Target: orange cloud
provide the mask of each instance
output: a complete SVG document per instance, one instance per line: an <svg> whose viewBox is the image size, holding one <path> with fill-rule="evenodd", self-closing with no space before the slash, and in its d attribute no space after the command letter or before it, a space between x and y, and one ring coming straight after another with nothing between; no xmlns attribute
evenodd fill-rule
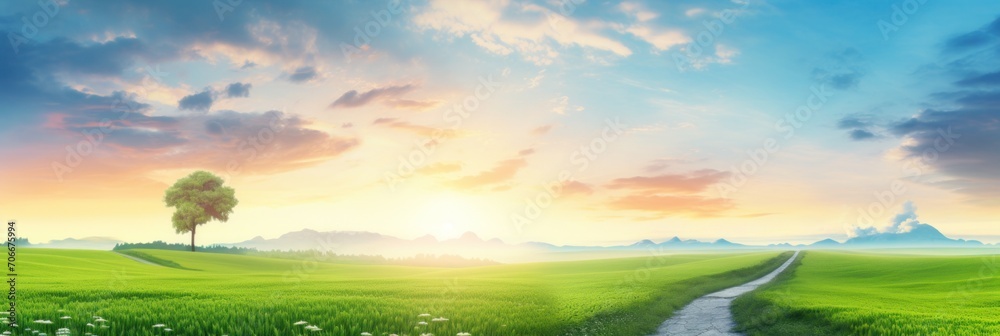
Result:
<svg viewBox="0 0 1000 336"><path fill-rule="evenodd" d="M372 102L407 93L415 89L415 85L407 85L382 87L378 88L374 88L365 92L361 93L356 90L350 90L346 92L339 97L334 102L329 105L329 108L354 108L366 105Z"/></svg>
<svg viewBox="0 0 1000 336"><path fill-rule="evenodd" d="M453 129L446 129L414 124L397 118L377 118L372 124L410 132L426 138L452 138L461 135Z"/></svg>
<svg viewBox="0 0 1000 336"><path fill-rule="evenodd" d="M497 163L495 167L489 170L481 172L479 174L467 176L460 178L451 182L452 185L459 188L471 189L505 182L513 178L517 173L521 169L527 166L527 161L522 158L510 159Z"/></svg>
<svg viewBox="0 0 1000 336"><path fill-rule="evenodd" d="M614 198L607 204L608 208L615 210L636 211L647 213L642 218L649 219L656 219L676 215L699 217L706 217L717 216L734 207L734 203L729 199L697 195L730 175L729 173L712 169L704 169L685 174L664 174L648 177L642 176L614 179L607 185L608 189L628 190L628 194Z"/></svg>
<svg viewBox="0 0 1000 336"><path fill-rule="evenodd" d="M653 193L665 192L682 193L697 193L703 191L709 186L714 184L729 176L729 172L724 172L711 169L706 169L687 174L665 174L649 177L639 176L615 179L607 186L610 189L624 189L641 190Z"/></svg>
<svg viewBox="0 0 1000 336"><path fill-rule="evenodd" d="M720 198L710 198L693 195L670 196L666 195L628 195L611 201L607 207L616 210L626 210L646 212L656 214L655 218L661 218L676 215L684 215L696 217L715 217L727 210L732 209L734 205L731 200Z"/></svg>
<svg viewBox="0 0 1000 336"><path fill-rule="evenodd" d="M159 189L160 183L148 178L149 174L158 171L207 169L225 177L246 174L269 174L293 170L327 161L357 147L361 143L358 138L341 137L306 127L311 123L296 116L274 111L262 113L243 113L231 111L221 111L216 113L168 117L157 117L140 114L110 123L115 127L90 127L93 118L104 117L99 113L81 113L62 118L50 124L60 129L47 129L50 134L48 141L25 148L17 165L8 165L0 169L0 175L15 178L9 188L34 195L92 195L96 193L128 195L154 185Z"/></svg>
<svg viewBox="0 0 1000 336"><path fill-rule="evenodd" d="M534 135L538 136L546 134L553 128L553 124L548 124L550 125L544 125L536 128L531 131L531 134Z"/></svg>
<svg viewBox="0 0 1000 336"><path fill-rule="evenodd" d="M462 168L462 164L458 162L452 162L448 163L436 163L425 166L418 169L417 172L422 174L429 175L442 174L460 171Z"/></svg>
<svg viewBox="0 0 1000 336"><path fill-rule="evenodd" d="M577 181L568 181L562 185L561 195L565 195L567 196L577 194L590 195L594 193L593 187L587 184Z"/></svg>
<svg viewBox="0 0 1000 336"><path fill-rule="evenodd" d="M405 99L390 99L383 102L387 105L395 108L422 111L431 109L441 105L442 101L434 100L428 100L424 101Z"/></svg>

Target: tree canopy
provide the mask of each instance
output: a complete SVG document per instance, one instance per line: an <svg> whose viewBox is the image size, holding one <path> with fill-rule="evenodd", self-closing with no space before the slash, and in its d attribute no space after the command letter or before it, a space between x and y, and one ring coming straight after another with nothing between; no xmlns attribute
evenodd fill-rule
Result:
<svg viewBox="0 0 1000 336"><path fill-rule="evenodd" d="M176 208L172 218L172 224L178 234L190 232L192 240L191 244L192 252L195 248L194 240L197 226L202 225L214 219L223 222L227 221L238 201L235 197L235 190L223 184L224 182L221 178L209 172L203 171L197 171L181 179L166 190L164 200L167 206Z"/></svg>

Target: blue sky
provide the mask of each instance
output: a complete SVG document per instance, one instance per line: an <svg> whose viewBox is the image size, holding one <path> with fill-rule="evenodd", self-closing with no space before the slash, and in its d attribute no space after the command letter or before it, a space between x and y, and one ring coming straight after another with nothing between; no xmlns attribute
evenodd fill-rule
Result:
<svg viewBox="0 0 1000 336"><path fill-rule="evenodd" d="M0 6L0 28L8 40L0 52L3 156L15 159L0 169L12 215L26 224L25 235L41 241L66 237L111 236L128 240L185 239L172 233L161 193L176 179L200 168L218 173L236 188L241 204L230 221L199 232L206 242L232 242L305 228L320 230L368 230L406 238L431 233L443 239L469 231L506 240L601 244L675 236L757 243L843 238L859 227L884 227L907 199L913 202L924 220L950 236L1000 241L994 228L1000 179L997 174L1000 115L996 53L1000 51L1000 4L991 2L889 1L812 2L782 1L487 1L316 2L308 1L46 1L8 1Z"/></svg>

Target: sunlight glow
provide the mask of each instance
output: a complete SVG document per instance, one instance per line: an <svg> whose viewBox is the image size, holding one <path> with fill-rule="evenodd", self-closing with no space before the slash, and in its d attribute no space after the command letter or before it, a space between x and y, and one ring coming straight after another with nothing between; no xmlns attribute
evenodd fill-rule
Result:
<svg viewBox="0 0 1000 336"><path fill-rule="evenodd" d="M469 198L453 193L435 195L428 199L420 208L419 215L414 218L414 224L423 227L425 231L430 232L439 240L451 239L460 237L464 232L473 230L478 224L483 222L481 207Z"/></svg>

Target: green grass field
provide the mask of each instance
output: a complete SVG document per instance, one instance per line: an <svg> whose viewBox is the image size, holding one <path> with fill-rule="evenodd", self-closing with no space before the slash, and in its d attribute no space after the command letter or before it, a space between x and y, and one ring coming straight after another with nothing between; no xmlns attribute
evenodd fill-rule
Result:
<svg viewBox="0 0 1000 336"><path fill-rule="evenodd" d="M788 253L764 252L721 254L685 254L654 257L546 263L515 264L453 269L376 265L350 265L311 260L295 260L173 251L142 250L136 255L167 266L144 264L109 251L19 249L18 316L23 335L25 326L54 336L59 328L68 328L73 335L162 335L362 335L363 331L374 335L454 335L464 332L474 335L631 335L651 333L674 310L703 294L748 281L773 270L788 257ZM316 332L305 328L310 324L322 329ZM51 324L41 324L34 320L50 320ZM107 322L94 322L98 315ZM293 325L301 319L309 324Z"/></svg>
<svg viewBox="0 0 1000 336"><path fill-rule="evenodd" d="M740 330L753 335L1000 335L1000 258L994 255L941 256L809 251L774 282L736 300L732 308Z"/></svg>

